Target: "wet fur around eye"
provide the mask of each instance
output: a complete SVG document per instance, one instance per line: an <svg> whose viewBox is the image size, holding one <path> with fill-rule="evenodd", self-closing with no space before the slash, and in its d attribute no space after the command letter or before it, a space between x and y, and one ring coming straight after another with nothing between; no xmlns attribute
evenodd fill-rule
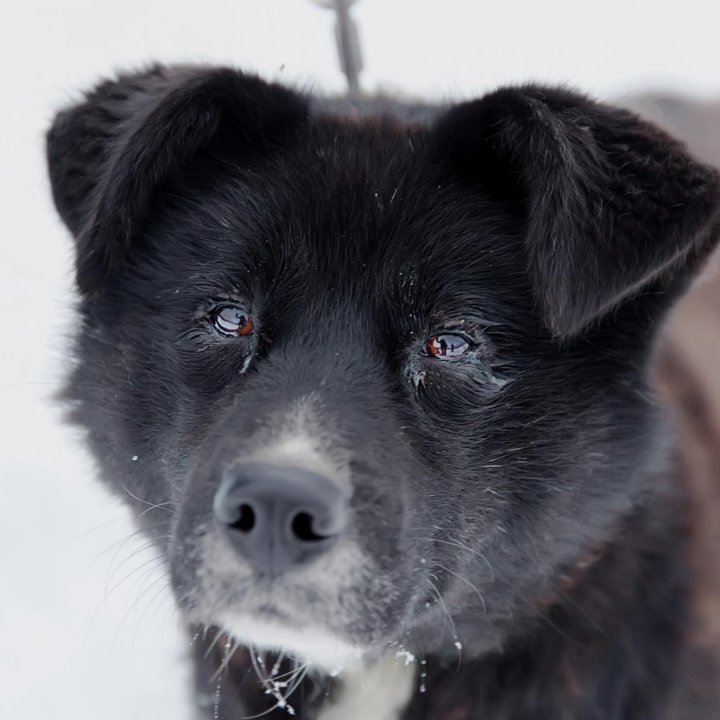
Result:
<svg viewBox="0 0 720 720"><path fill-rule="evenodd" d="M464 416L483 412L486 403L491 402L511 380L501 372L501 361L495 356L487 339L481 339L476 342L471 340L467 351L460 357L448 360L431 356L421 351L412 352L406 363L404 375L418 401L431 416L438 415L441 423L443 418L451 418L462 424L469 419Z"/></svg>

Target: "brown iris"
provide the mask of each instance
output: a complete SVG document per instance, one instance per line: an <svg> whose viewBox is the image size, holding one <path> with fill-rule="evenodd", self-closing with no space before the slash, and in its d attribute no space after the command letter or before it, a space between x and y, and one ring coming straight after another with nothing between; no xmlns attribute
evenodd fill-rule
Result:
<svg viewBox="0 0 720 720"><path fill-rule="evenodd" d="M454 359L459 357L466 353L470 348L470 344L463 336L454 334L440 334L430 338L426 341L425 348L426 354L434 358L447 359Z"/></svg>
<svg viewBox="0 0 720 720"><path fill-rule="evenodd" d="M223 335L230 337L237 336L245 337L253 333L254 325L252 318L244 307L235 305L226 305L216 309L212 315L212 319L215 329Z"/></svg>

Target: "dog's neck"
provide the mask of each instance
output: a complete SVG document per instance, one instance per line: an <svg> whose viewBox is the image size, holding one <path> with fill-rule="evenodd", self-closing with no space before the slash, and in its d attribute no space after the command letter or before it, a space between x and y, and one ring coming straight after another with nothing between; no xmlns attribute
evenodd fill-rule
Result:
<svg viewBox="0 0 720 720"><path fill-rule="evenodd" d="M675 674L684 616L686 585L683 531L675 500L655 498L629 518L614 538L601 547L592 549L589 562L572 568L557 588L552 601L543 597L538 604L538 617L531 631L509 640L503 651L469 662L445 666L430 659L427 666L426 695L413 698L401 720L455 720L481 718L496 720L592 720L639 720L647 718L664 719L668 698L664 696Z"/></svg>

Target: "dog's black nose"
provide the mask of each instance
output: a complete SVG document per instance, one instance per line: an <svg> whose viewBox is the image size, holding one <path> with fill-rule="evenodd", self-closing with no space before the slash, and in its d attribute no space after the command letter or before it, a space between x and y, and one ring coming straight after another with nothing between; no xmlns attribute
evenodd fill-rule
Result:
<svg viewBox="0 0 720 720"><path fill-rule="evenodd" d="M214 515L226 530L231 541L236 548L254 568L264 573L277 574L313 559L328 550L336 541L346 527L348 511L348 496L338 485L325 476L301 468L248 463L234 466L226 471L214 499Z"/></svg>

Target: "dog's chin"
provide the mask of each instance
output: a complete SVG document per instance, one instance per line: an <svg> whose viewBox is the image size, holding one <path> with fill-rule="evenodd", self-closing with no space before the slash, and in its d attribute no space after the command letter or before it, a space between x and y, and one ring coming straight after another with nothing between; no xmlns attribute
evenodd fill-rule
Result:
<svg viewBox="0 0 720 720"><path fill-rule="evenodd" d="M278 620L240 612L228 611L219 618L218 625L238 642L260 651L270 651L283 654L309 666L314 670L334 676L354 670L362 666L372 654L372 649L354 644L321 627L314 627L305 623L293 625Z"/></svg>

